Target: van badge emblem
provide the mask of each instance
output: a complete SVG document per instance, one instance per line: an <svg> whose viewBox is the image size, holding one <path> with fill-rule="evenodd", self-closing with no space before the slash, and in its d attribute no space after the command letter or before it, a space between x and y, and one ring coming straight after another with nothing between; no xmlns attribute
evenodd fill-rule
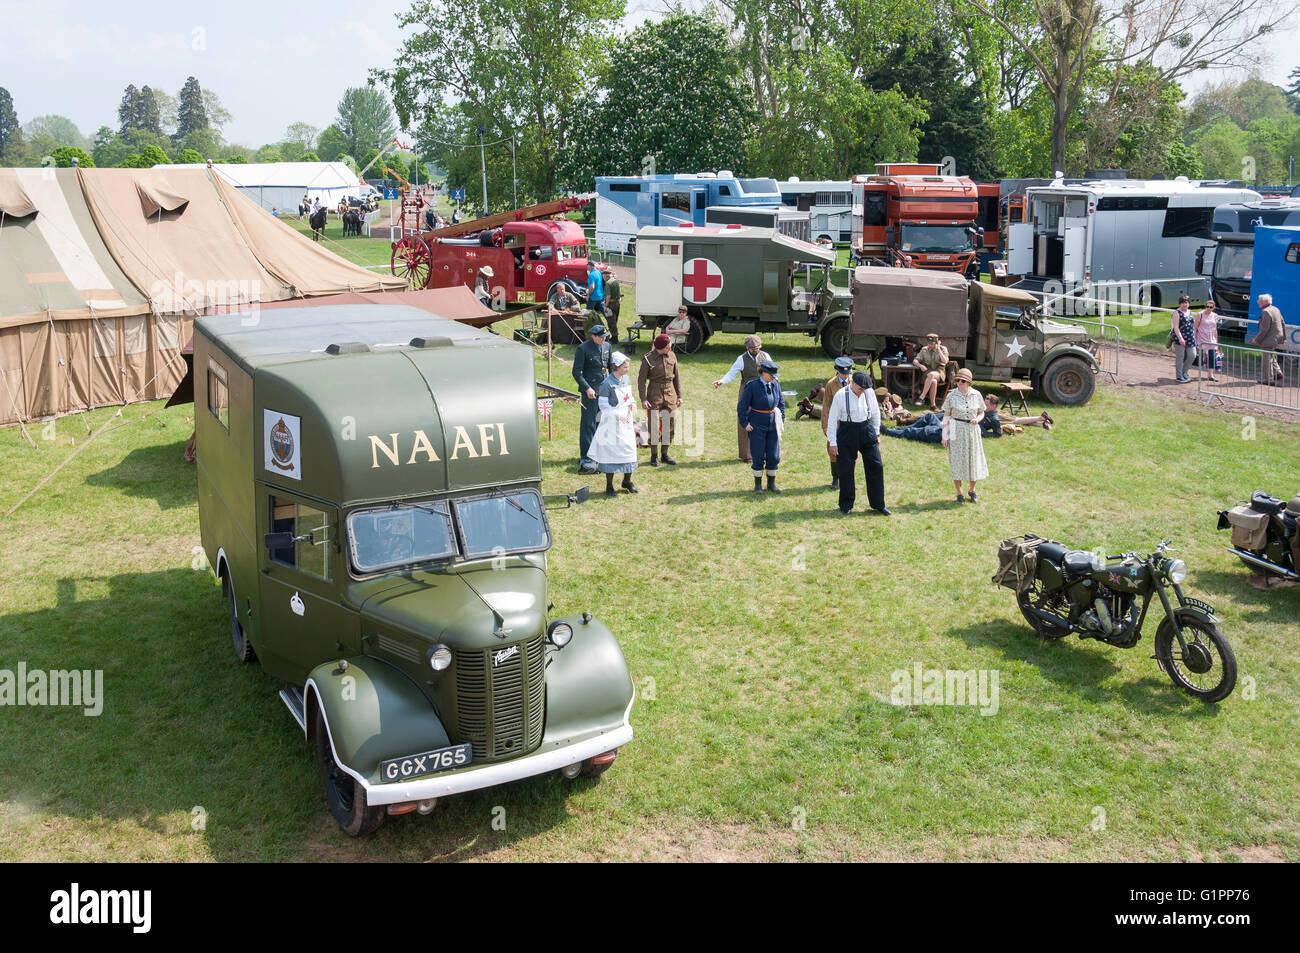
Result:
<svg viewBox="0 0 1300 953"><path fill-rule="evenodd" d="M305 612L305 604L299 593L296 590L290 601L290 606L292 611L299 616L304 616Z"/></svg>
<svg viewBox="0 0 1300 953"><path fill-rule="evenodd" d="M519 645L513 645L508 648L496 651L493 655L493 664L494 668L518 654L519 650Z"/></svg>
<svg viewBox="0 0 1300 953"><path fill-rule="evenodd" d="M295 468L292 463L294 456L294 437L282 416L270 432L270 443L273 465L282 470L291 471Z"/></svg>

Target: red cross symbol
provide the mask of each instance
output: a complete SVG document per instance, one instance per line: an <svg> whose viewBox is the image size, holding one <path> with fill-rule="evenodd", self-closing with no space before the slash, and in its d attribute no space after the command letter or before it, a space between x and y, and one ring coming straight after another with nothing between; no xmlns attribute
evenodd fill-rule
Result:
<svg viewBox="0 0 1300 953"><path fill-rule="evenodd" d="M717 264L706 258L694 258L685 262L683 273L683 286L686 291L686 299L693 303L709 303L717 297L723 286L723 276Z"/></svg>

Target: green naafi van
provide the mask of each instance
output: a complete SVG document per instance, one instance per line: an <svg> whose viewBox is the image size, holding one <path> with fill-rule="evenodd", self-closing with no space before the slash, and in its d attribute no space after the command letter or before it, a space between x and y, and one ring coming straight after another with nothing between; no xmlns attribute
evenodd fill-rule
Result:
<svg viewBox="0 0 1300 953"><path fill-rule="evenodd" d="M629 720L634 691L623 654L611 631L586 612L549 616L546 551L552 542L543 499L533 359L530 349L488 332L399 305L341 305L203 317L195 321L194 354L198 488L202 543L224 592L235 654L288 684L280 695L314 747L330 810L347 834L371 833L388 814L431 811L438 798L554 771L571 777L599 775L633 736ZM565 503L585 500L585 487Z"/></svg>

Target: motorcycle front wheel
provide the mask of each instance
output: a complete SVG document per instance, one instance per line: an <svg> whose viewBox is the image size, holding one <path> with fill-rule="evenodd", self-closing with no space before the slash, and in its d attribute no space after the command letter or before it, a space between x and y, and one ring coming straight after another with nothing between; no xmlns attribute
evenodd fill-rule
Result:
<svg viewBox="0 0 1300 953"><path fill-rule="evenodd" d="M1159 626L1155 640L1155 651L1157 662L1176 686L1189 694L1206 702L1220 702L1233 691L1237 678L1237 663L1231 646L1217 626L1200 619L1185 619L1181 627L1188 651L1182 653L1175 637L1171 621L1167 617Z"/></svg>

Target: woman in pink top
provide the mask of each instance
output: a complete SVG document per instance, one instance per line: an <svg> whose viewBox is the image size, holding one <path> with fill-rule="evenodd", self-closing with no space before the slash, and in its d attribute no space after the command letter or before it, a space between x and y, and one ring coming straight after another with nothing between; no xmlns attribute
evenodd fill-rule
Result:
<svg viewBox="0 0 1300 953"><path fill-rule="evenodd" d="M1217 381L1214 372L1217 368L1217 317L1213 300L1207 300L1204 308L1195 318L1194 333L1195 343L1201 354L1201 368L1207 375L1208 380Z"/></svg>

